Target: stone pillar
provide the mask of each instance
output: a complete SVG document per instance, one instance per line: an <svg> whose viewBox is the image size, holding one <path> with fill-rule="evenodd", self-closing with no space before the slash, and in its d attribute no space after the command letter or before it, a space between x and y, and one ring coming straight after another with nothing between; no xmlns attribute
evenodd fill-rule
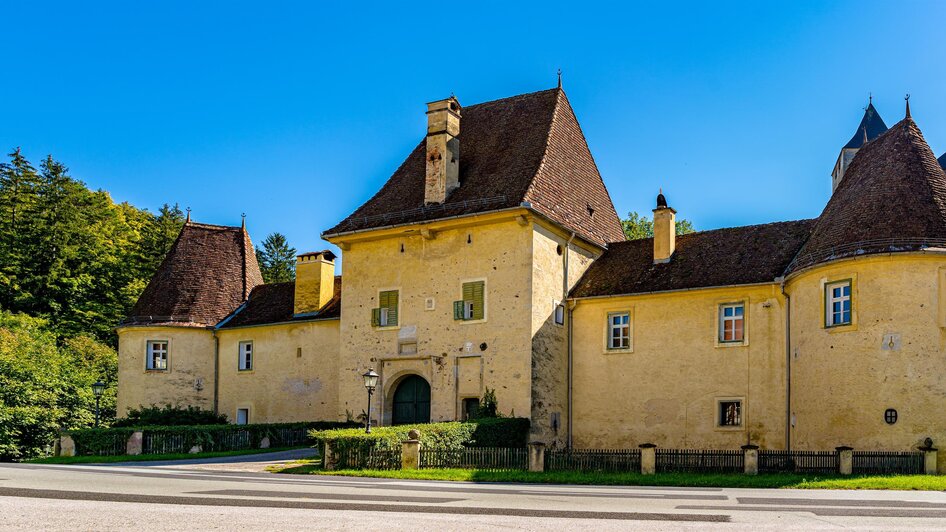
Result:
<svg viewBox="0 0 946 532"><path fill-rule="evenodd" d="M853 448L844 446L835 448L837 449L839 460L839 473L842 475L851 475L853 471Z"/></svg>
<svg viewBox="0 0 946 532"><path fill-rule="evenodd" d="M541 442L532 442L528 444L528 467L530 472L544 472L544 464L545 444Z"/></svg>
<svg viewBox="0 0 946 532"><path fill-rule="evenodd" d="M418 469L420 461L420 442L416 439L402 440L402 445L401 468L405 470L412 469Z"/></svg>
<svg viewBox="0 0 946 532"><path fill-rule="evenodd" d="M931 475L937 474L937 463L938 449L928 446L920 447L920 449L924 455L924 474Z"/></svg>
<svg viewBox="0 0 946 532"><path fill-rule="evenodd" d="M656 473L656 445L651 443L640 444L639 446L641 450L641 474L646 475L652 475Z"/></svg>
<svg viewBox="0 0 946 532"><path fill-rule="evenodd" d="M325 441L324 446L322 460L323 469L329 471L334 470L336 465L336 461L332 447L330 442Z"/></svg>
<svg viewBox="0 0 946 532"><path fill-rule="evenodd" d="M76 455L76 448L75 443L73 439L70 435L64 433L60 435L58 447L58 456L71 457Z"/></svg>
<svg viewBox="0 0 946 532"><path fill-rule="evenodd" d="M126 455L141 455L143 451L143 432L139 431L135 431L129 437L126 444Z"/></svg>
<svg viewBox="0 0 946 532"><path fill-rule="evenodd" d="M744 453L744 473L748 475L758 475L758 469L759 447L751 444L742 446Z"/></svg>

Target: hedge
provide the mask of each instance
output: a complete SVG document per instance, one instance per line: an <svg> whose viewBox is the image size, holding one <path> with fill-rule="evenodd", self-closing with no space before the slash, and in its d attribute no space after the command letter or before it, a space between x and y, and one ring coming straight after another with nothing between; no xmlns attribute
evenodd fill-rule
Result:
<svg viewBox="0 0 946 532"><path fill-rule="evenodd" d="M458 450L469 447L526 447L530 425L529 418L484 418L465 422L448 422L372 428L372 433L365 433L363 428L353 429L315 430L310 432L310 436L317 446L323 449L326 443L330 443L333 449L339 452L354 451L368 451L372 449L391 450L400 450L402 441L408 438L408 432L416 429L420 434L419 440L424 449L449 450Z"/></svg>
<svg viewBox="0 0 946 532"><path fill-rule="evenodd" d="M284 447L313 444L309 434L314 430L326 430L358 426L352 422L321 422L227 425L149 426L75 430L66 432L76 442L76 455L125 455L125 444L133 432L139 431L143 433L143 454L187 453L196 445L206 452L238 450L259 448L263 438L269 438L269 447Z"/></svg>

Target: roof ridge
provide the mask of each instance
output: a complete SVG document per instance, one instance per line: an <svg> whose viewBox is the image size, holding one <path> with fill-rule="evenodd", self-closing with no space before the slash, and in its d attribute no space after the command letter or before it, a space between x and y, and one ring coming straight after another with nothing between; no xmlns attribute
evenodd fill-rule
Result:
<svg viewBox="0 0 946 532"><path fill-rule="evenodd" d="M242 229L241 227L224 225L203 223L191 221L188 221L183 224L186 226L204 229L212 229L229 230L238 231Z"/></svg>
<svg viewBox="0 0 946 532"><path fill-rule="evenodd" d="M461 112L465 109L475 108L477 107L520 99L544 93L555 91L562 91L564 90L558 87L553 87L553 88L523 93L511 96L504 97L477 103L475 104L461 106Z"/></svg>
<svg viewBox="0 0 946 532"><path fill-rule="evenodd" d="M699 235L703 235L711 233L738 230L786 224L813 222L818 218L804 218L802 219L788 220L768 222L757 224L753 224L715 228L692 232L679 235L676 235L677 239ZM635 242L646 240L653 240L653 236L609 243L609 247L613 245L622 245L626 243Z"/></svg>

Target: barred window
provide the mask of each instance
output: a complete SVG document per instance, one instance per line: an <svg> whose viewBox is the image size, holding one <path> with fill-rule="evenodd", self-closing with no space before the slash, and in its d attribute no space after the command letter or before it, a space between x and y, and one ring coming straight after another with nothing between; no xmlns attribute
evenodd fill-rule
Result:
<svg viewBox="0 0 946 532"><path fill-rule="evenodd" d="M741 401L719 401L719 415L718 424L722 427L736 427L741 426Z"/></svg>

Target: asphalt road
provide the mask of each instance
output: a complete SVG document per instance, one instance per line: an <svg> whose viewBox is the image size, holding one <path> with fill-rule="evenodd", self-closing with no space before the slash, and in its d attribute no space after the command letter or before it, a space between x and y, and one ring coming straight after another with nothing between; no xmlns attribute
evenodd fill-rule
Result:
<svg viewBox="0 0 946 532"><path fill-rule="evenodd" d="M289 475L190 468L168 463L103 466L0 464L0 530L225 530L254 529L277 530L316 529L371 531L376 530L594 530L821 529L844 528L879 530L901 529L946 530L946 492L926 492L716 489L712 488L594 487L506 484L479 484Z"/></svg>

